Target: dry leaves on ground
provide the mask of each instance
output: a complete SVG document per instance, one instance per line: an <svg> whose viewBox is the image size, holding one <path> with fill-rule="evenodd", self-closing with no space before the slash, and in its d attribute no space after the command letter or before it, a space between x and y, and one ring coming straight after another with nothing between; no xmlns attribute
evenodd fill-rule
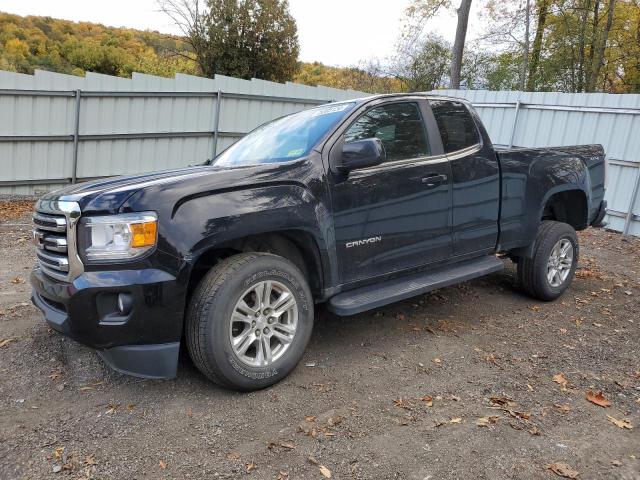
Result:
<svg viewBox="0 0 640 480"><path fill-rule="evenodd" d="M159 465L162 470L163 468L163 470L167 468L167 464L164 460L160 459L159 461Z"/></svg>
<svg viewBox="0 0 640 480"><path fill-rule="evenodd" d="M560 384L563 389L566 389L569 384L569 382L566 378L563 373L559 373L553 376L553 381L556 383Z"/></svg>
<svg viewBox="0 0 640 480"><path fill-rule="evenodd" d="M497 423L500 417L496 416L489 416L487 417L481 417L476 421L476 425L480 427L489 427L493 424Z"/></svg>
<svg viewBox="0 0 640 480"><path fill-rule="evenodd" d="M33 210L34 202L26 200L28 201L20 201L0 202L0 221L14 220L19 218Z"/></svg>
<svg viewBox="0 0 640 480"><path fill-rule="evenodd" d="M629 430L633 428L632 424L629 421L625 420L619 420L609 415L607 415L607 419L612 423L620 428L625 429L629 429Z"/></svg>
<svg viewBox="0 0 640 480"><path fill-rule="evenodd" d="M10 343L15 341L17 339L13 338L10 338L6 339L1 339L0 342L0 348L3 347L7 346Z"/></svg>
<svg viewBox="0 0 640 480"><path fill-rule="evenodd" d="M226 458L229 460L236 460L240 458L240 454L238 452L234 451L230 451L226 454Z"/></svg>
<svg viewBox="0 0 640 480"><path fill-rule="evenodd" d="M323 476L323 477L328 479L332 478L332 474L330 470L325 466L324 465L320 465L319 468L320 472Z"/></svg>
<svg viewBox="0 0 640 480"><path fill-rule="evenodd" d="M433 405L433 397L429 395L425 395L421 400L425 403L427 407L432 407Z"/></svg>
<svg viewBox="0 0 640 480"><path fill-rule="evenodd" d="M595 392L589 390L586 395L586 399L590 402L605 408L611 406L611 402L606 399L601 391Z"/></svg>
<svg viewBox="0 0 640 480"><path fill-rule="evenodd" d="M558 412L562 413L566 413L570 411L571 411L571 409L570 405L564 404L560 404L556 403L555 405L554 403L554 407Z"/></svg>
<svg viewBox="0 0 640 480"><path fill-rule="evenodd" d="M567 465L563 463L554 463L547 466L547 468L557 475L566 478L573 479L577 479L580 473L578 472Z"/></svg>
<svg viewBox="0 0 640 480"><path fill-rule="evenodd" d="M270 451L271 450L277 447L281 447L287 450L292 450L296 448L296 446L291 442L272 442L274 441L267 443L267 447Z"/></svg>

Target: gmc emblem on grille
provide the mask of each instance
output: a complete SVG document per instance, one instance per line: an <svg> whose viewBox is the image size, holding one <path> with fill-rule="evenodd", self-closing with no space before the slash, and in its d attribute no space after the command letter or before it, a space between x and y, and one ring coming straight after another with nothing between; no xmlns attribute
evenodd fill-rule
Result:
<svg viewBox="0 0 640 480"><path fill-rule="evenodd" d="M382 236L376 236L370 238L348 242L346 244L346 248L349 248L371 244L379 242L382 240Z"/></svg>

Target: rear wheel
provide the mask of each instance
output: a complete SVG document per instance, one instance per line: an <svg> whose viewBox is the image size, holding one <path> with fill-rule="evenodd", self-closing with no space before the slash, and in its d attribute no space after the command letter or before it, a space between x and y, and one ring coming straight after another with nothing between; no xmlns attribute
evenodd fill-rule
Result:
<svg viewBox="0 0 640 480"><path fill-rule="evenodd" d="M517 270L518 283L525 292L535 298L546 301L556 300L571 284L578 263L579 247L577 236L574 228L565 223L553 221L543 221L539 228L535 242L533 258L519 258Z"/></svg>
<svg viewBox="0 0 640 480"><path fill-rule="evenodd" d="M198 286L191 300L187 314L186 335L188 350L196 366L211 380L226 387L246 391L264 388L277 382L289 374L302 357L313 328L313 302L306 279L297 267L284 258L265 253L249 253L234 256L224 260L210 270Z"/></svg>

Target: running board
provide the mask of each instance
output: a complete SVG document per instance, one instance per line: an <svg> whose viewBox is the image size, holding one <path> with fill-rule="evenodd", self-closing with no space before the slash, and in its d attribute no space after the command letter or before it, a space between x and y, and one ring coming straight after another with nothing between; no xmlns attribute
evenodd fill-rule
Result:
<svg viewBox="0 0 640 480"><path fill-rule="evenodd" d="M430 291L466 281L502 270L504 266L504 262L494 256L489 256L459 263L431 271L418 273L359 288L336 295L328 301L328 309L335 314L342 316L349 316L425 293Z"/></svg>

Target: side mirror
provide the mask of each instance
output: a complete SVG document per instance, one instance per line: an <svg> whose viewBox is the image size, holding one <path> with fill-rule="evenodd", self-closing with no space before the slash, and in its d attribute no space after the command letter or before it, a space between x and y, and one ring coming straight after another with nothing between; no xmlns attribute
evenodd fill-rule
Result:
<svg viewBox="0 0 640 480"><path fill-rule="evenodd" d="M346 172L356 169L379 165L385 161L386 156L383 144L378 138L367 138L369 139L358 140L343 144L341 162L339 170Z"/></svg>

